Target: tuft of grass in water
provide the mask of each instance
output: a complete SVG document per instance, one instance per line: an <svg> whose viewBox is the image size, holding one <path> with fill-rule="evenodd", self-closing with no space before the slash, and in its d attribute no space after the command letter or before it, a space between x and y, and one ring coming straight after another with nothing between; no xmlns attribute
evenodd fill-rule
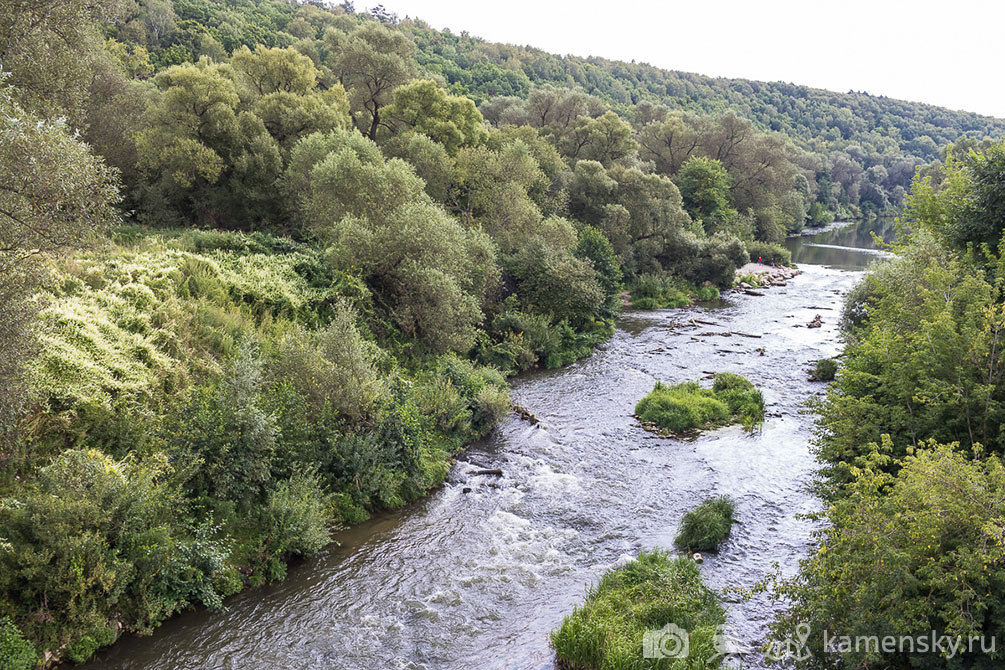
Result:
<svg viewBox="0 0 1005 670"><path fill-rule="evenodd" d="M709 429L740 422L748 431L753 431L763 423L764 413L763 395L747 379L732 373L718 373L712 389L704 389L695 382L686 382L675 385L665 385L658 381L653 390L636 404L635 413L641 421L673 434L679 434L702 428Z"/></svg>
<svg viewBox="0 0 1005 670"><path fill-rule="evenodd" d="M713 551L717 549L718 545L727 539L734 521L735 506L732 500L726 497L718 497L705 500L699 506L685 514L682 520L680 531L674 541L676 546L687 551Z"/></svg>
<svg viewBox="0 0 1005 670"><path fill-rule="evenodd" d="M643 274L630 286L631 305L634 309L649 310L685 307L697 301L708 301L717 299L721 296L717 287L709 285L697 286L685 280L667 275Z"/></svg>
<svg viewBox="0 0 1005 670"><path fill-rule="evenodd" d="M823 381L828 382L834 380L838 367L837 361L831 358L825 358L817 361L814 368L811 373L811 379L815 381Z"/></svg>
<svg viewBox="0 0 1005 670"><path fill-rule="evenodd" d="M713 642L716 628L725 622L725 613L716 594L704 584L698 565L686 557L676 558L667 552L658 549L640 554L637 559L606 573L597 585L588 590L585 604L576 607L551 634L550 639L561 667L579 670L626 670L719 668L721 663ZM643 654L647 633L660 630L672 623L689 633L689 653L686 658L645 658Z"/></svg>

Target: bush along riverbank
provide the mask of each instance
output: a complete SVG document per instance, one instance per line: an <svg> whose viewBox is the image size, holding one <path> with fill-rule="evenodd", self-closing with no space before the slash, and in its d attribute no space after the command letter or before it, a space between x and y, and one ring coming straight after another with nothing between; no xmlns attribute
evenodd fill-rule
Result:
<svg viewBox="0 0 1005 670"><path fill-rule="evenodd" d="M742 424L747 431L755 431L764 421L764 402L762 394L744 377L731 373L716 373L712 389L703 388L696 382L685 382L675 385L666 385L658 381L653 390L636 405L635 414L645 429L670 437L694 436L702 430L708 430L736 423Z"/></svg>

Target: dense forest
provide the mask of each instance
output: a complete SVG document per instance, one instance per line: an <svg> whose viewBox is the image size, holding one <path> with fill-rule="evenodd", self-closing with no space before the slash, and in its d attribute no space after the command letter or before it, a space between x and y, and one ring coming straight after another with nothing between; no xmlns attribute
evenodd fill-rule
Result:
<svg viewBox="0 0 1005 670"><path fill-rule="evenodd" d="M459 36L381 11L280 2L13 0L0 6L0 617L0 668L21 668L64 660L81 662L125 632L145 633L189 606L221 607L224 596L283 577L288 559L320 552L336 528L414 501L442 482L458 449L488 432L510 409L506 376L535 367L558 367L586 355L610 336L626 289L666 285L686 299L718 295L750 256L779 255L784 235L840 218L898 212L917 173L919 181L907 204L921 231L950 192L964 195L969 167L945 158L945 144L990 151L1005 122L918 104L776 84L719 80L597 59L576 59ZM961 223L951 243L986 242L970 260L986 269L968 284L965 314L984 319L996 293L996 229L978 239ZM925 420L940 431L865 422L850 439L855 448L881 433L946 441L961 438L934 414ZM938 253L917 252L930 265L894 265L906 272L963 272ZM986 382L964 401L992 405ZM870 294L863 301L882 301L883 274ZM834 457L836 483L851 477ZM883 477L915 471L889 465ZM824 456L850 450L835 441Z"/></svg>

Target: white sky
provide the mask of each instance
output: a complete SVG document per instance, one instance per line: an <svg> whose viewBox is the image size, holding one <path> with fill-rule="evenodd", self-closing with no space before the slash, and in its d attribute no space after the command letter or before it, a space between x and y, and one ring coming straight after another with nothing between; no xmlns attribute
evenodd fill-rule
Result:
<svg viewBox="0 0 1005 670"><path fill-rule="evenodd" d="M1002 30L1005 25L1005 3L1000 0L832 0L666 0L597 2L589 0L383 0L384 7L400 15L422 18L435 28L449 27L454 33L465 31L490 41L534 46L549 52L644 62L660 67L717 76L788 82L843 92L853 90L1005 117L1005 81ZM357 9L378 4L357 0Z"/></svg>

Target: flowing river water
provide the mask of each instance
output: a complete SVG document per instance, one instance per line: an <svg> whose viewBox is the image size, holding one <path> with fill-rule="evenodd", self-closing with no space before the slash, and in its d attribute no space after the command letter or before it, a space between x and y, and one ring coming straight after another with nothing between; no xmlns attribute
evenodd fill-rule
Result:
<svg viewBox="0 0 1005 670"><path fill-rule="evenodd" d="M223 613L193 612L174 618L148 638L126 638L100 655L90 668L183 670L208 668L257 669L554 669L548 635L603 572L646 548L671 546L683 513L710 495L729 495L736 501L738 522L719 554L707 556L701 571L714 588L751 586L771 573L776 562L783 575L792 575L807 552L814 523L798 517L821 506L810 490L816 464L809 448L813 418L805 412L805 401L824 392L824 385L808 381L807 370L816 359L839 353L838 321L843 297L877 254L864 226L851 225L787 241L804 273L761 297L728 293L720 306L625 314L613 339L590 357L562 369L524 375L513 382L513 398L540 419L537 425L511 415L492 435L460 456L445 485L420 503L340 533L338 546L318 557L290 566L287 581L234 596ZM659 380L674 382L696 379L715 371L734 371L751 379L764 392L768 414L761 432L747 434L737 427L724 428L690 441L659 438L640 428L632 416L634 405ZM746 601L727 600L730 624L743 645L757 648L778 606L762 595ZM764 667L759 653L745 656L743 667ZM502 478L475 475L481 468L501 468ZM819 313L824 325L813 330L805 326Z"/></svg>

